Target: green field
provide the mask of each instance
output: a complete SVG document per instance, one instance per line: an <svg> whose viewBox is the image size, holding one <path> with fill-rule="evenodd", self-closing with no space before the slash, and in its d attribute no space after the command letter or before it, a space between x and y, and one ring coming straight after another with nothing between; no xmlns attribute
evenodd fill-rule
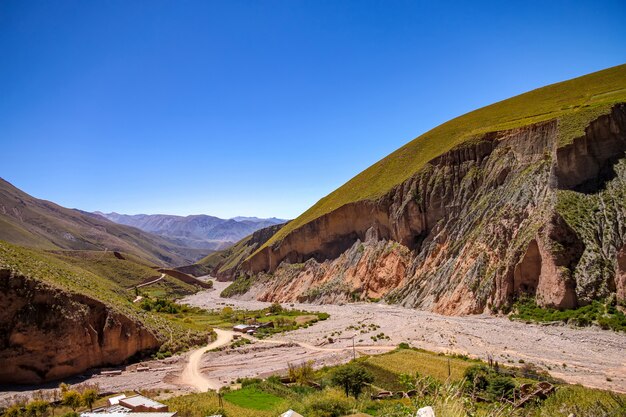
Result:
<svg viewBox="0 0 626 417"><path fill-rule="evenodd" d="M438 355L425 351L409 349L401 349L390 353L368 357L363 363L382 369L395 375L402 373L413 374L417 372L430 376L442 382L448 379L448 362L450 365L450 369L451 373L450 378L455 381L461 380L466 369L476 362L442 355Z"/></svg>
<svg viewBox="0 0 626 417"><path fill-rule="evenodd" d="M547 374L535 373L532 378L524 376L522 370L511 368L488 368L483 362L412 349L398 349L387 354L360 358L355 363L371 371L374 376L374 381L357 400L346 396L342 390L332 384L332 376L338 367L325 367L315 372L313 378L320 388L316 389L298 384L284 386L275 377L266 380L248 379L242 381L243 388L239 390L226 389L223 393L224 408L220 411L217 394L213 392L176 397L166 401L171 408L188 417L204 417L208 415L276 417L290 408L308 417L351 416L356 415L388 417L403 417L415 415L417 409L430 404L438 417L566 417L573 413L578 416L596 416L619 417L626 415L626 396L606 391L558 383L556 392L543 401L533 401L521 408L515 408L505 401L501 401L485 392L480 399L474 397L472 386L465 377L466 369L489 369L493 381L509 380L516 386L548 379L554 382ZM370 394L385 390L406 390L407 375L414 375L407 381L416 381L414 387L421 393L413 398L370 400ZM448 379L448 363L450 363L451 377Z"/></svg>
<svg viewBox="0 0 626 417"><path fill-rule="evenodd" d="M235 324L252 323L262 323L273 322L275 327L261 328L257 330L256 337L263 338L274 334L295 330L301 327L311 325L320 320L326 320L329 316L325 313L314 313L293 309L284 309L278 305L258 310L237 310L227 307L220 309L207 310L196 307L181 305L166 299L146 299L139 305L144 310L165 318L170 322L174 323L183 328L191 330L204 330L208 328L216 328L231 329Z"/></svg>
<svg viewBox="0 0 626 417"><path fill-rule="evenodd" d="M224 399L237 406L249 409L266 411L275 409L280 405L286 405L286 400L270 393L259 390L254 387L247 387L239 390L229 391L224 394Z"/></svg>
<svg viewBox="0 0 626 417"><path fill-rule="evenodd" d="M374 200L417 173L432 159L466 142L475 140L485 133L521 127L535 123L558 119L560 145L568 144L574 138L583 134L585 126L600 115L608 112L613 104L626 101L626 64L537 89L468 113L440 125L418 137L370 167L327 196L323 198L296 219L290 222L256 251L281 240L295 229L346 204L363 200Z"/></svg>

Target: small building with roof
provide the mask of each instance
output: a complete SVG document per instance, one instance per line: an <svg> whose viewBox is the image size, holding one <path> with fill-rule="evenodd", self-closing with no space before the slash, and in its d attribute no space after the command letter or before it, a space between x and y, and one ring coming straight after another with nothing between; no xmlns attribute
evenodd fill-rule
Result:
<svg viewBox="0 0 626 417"><path fill-rule="evenodd" d="M161 412L168 412L169 410L168 406L144 396L140 395L136 395L129 397L123 398L119 400L119 405L130 409L132 413L136 414L142 412L154 413Z"/></svg>

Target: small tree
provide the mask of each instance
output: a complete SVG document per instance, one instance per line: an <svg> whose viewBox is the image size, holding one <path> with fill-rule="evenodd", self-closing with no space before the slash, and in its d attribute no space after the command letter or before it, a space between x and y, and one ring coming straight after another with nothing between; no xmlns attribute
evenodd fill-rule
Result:
<svg viewBox="0 0 626 417"><path fill-rule="evenodd" d="M93 405L97 399L98 397L98 392L96 389L90 388L85 390L82 394L82 403L92 411L93 411Z"/></svg>
<svg viewBox="0 0 626 417"><path fill-rule="evenodd" d="M298 365L288 364L288 369L289 377L293 380L300 385L304 385L313 380L314 371L313 368L313 361L308 361Z"/></svg>
<svg viewBox="0 0 626 417"><path fill-rule="evenodd" d="M349 364L338 368L333 374L332 379L332 383L343 388L347 396L353 395L357 400L365 385L371 383L374 379L372 374L369 371L362 367L354 364Z"/></svg>
<svg viewBox="0 0 626 417"><path fill-rule="evenodd" d="M26 415L30 417L43 417L47 415L49 408L49 403L40 399L32 401L26 405L25 409L26 411Z"/></svg>
<svg viewBox="0 0 626 417"><path fill-rule="evenodd" d="M274 302L269 308L269 312L273 314L278 314L282 312L283 310L283 308L280 303Z"/></svg>
<svg viewBox="0 0 626 417"><path fill-rule="evenodd" d="M17 404L14 404L6 409L4 412L4 416L7 417L22 417L23 415L23 410L21 406Z"/></svg>
<svg viewBox="0 0 626 417"><path fill-rule="evenodd" d="M223 308L221 312L221 317L226 319L230 318L233 314L233 312L234 312L232 308L228 306L227 306Z"/></svg>
<svg viewBox="0 0 626 417"><path fill-rule="evenodd" d="M81 406L82 402L82 397L80 393L75 390L67 390L62 396L62 400L63 404L71 408L74 413L77 408Z"/></svg>
<svg viewBox="0 0 626 417"><path fill-rule="evenodd" d="M58 403L61 399L61 394L60 389L54 389L50 392L49 397L50 402L52 409L52 414L54 417Z"/></svg>

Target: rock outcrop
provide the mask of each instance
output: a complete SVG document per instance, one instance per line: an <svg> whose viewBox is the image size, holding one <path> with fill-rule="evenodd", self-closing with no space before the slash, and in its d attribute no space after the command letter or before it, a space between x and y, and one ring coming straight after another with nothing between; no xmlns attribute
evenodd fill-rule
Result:
<svg viewBox="0 0 626 417"><path fill-rule="evenodd" d="M0 383L38 383L59 379L82 372L92 367L121 364L133 356L156 350L160 344L156 336L139 323L99 301L84 295L69 293L37 280L14 274L9 270L3 268L0 272L0 338Z"/></svg>
<svg viewBox="0 0 626 417"><path fill-rule="evenodd" d="M450 314L476 313L504 307L521 294L534 297L540 305L561 308L571 308L614 293L624 299L623 248L626 237L626 105L620 104L588 125L583 135L566 146L559 143L559 119L515 129L485 134L432 160L419 172L378 199L347 204L294 230L280 241L257 252L242 267L257 278L249 294L267 301L308 300L331 303L339 299L385 298L390 301Z"/></svg>

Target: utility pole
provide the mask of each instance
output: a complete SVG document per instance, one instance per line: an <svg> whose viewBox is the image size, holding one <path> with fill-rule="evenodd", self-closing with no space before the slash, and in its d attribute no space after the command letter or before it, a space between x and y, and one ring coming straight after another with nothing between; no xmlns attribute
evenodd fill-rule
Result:
<svg viewBox="0 0 626 417"><path fill-rule="evenodd" d="M353 360L357 359L356 358L355 344L355 340L356 334L352 337L353 353Z"/></svg>

